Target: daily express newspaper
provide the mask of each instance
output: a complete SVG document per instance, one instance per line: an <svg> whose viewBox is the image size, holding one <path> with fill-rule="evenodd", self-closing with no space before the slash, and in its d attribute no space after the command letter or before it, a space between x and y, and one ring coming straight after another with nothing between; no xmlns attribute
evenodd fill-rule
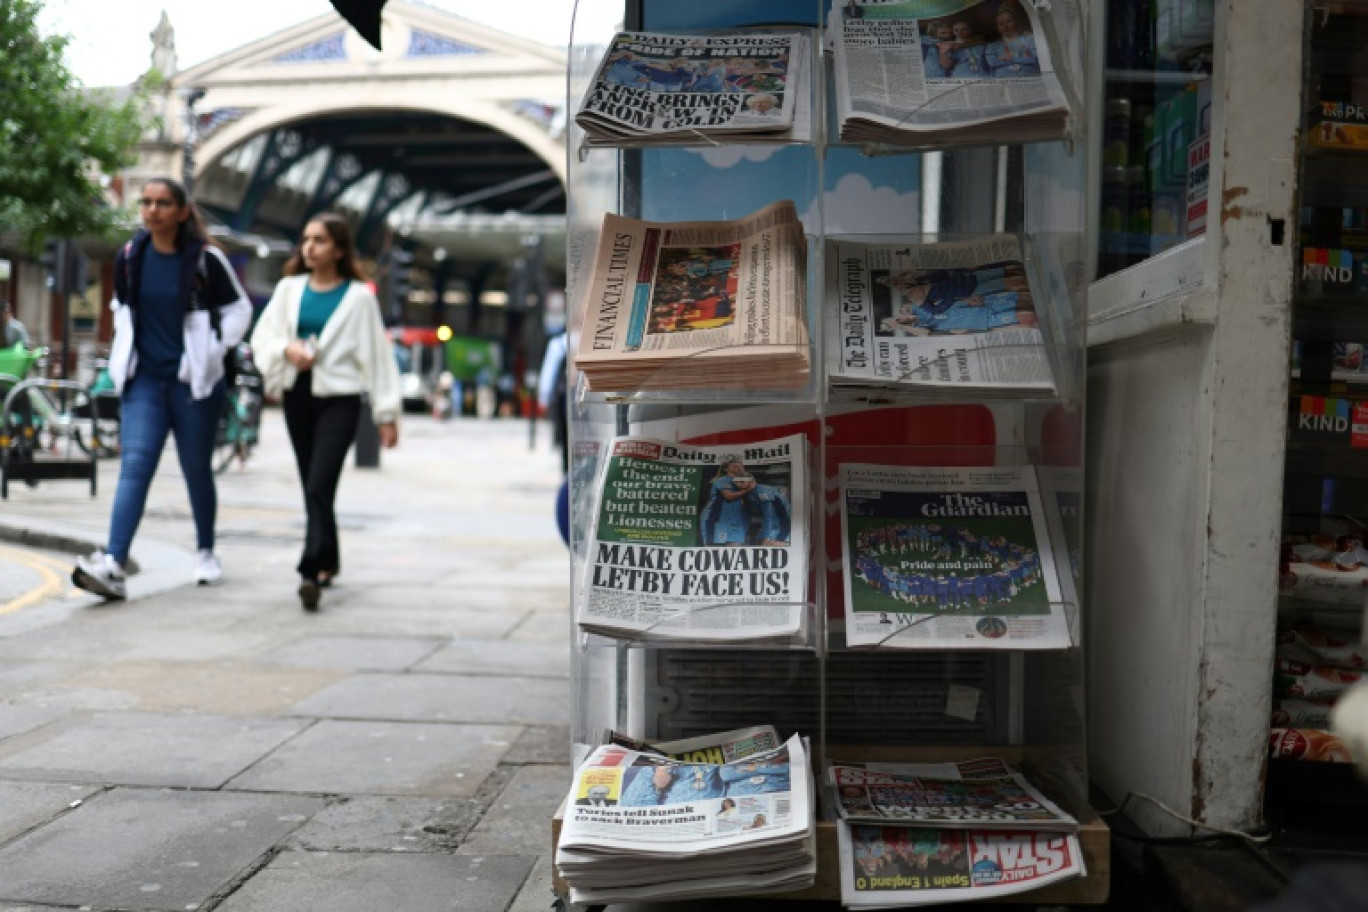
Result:
<svg viewBox="0 0 1368 912"><path fill-rule="evenodd" d="M849 908L869 909L981 900L1027 891L1086 874L1079 838L1070 834L1044 832L961 830L894 825L861 824L839 821L838 830L842 903Z"/></svg>
<svg viewBox="0 0 1368 912"><path fill-rule="evenodd" d="M655 223L606 214L586 295L576 366L585 373L589 389L630 389L662 384L677 388L742 384L752 387L796 387L806 383L808 351L805 297L806 269L805 240L794 203L780 200L738 221ZM664 367L669 369L657 384L651 382Z"/></svg>
<svg viewBox="0 0 1368 912"><path fill-rule="evenodd" d="M579 626L587 631L625 638L679 638L713 640L742 640L801 637L806 625L809 571L806 437L795 435L742 445L693 447L649 438L618 437L610 444L598 488L600 493L580 601Z"/></svg>
<svg viewBox="0 0 1368 912"><path fill-rule="evenodd" d="M1016 142L1062 137L1067 128L1068 101L1051 59L1050 44L1033 3L992 0L860 0L834 3L830 23L835 58L836 108L842 139L929 144L939 142L992 140Z"/></svg>
<svg viewBox="0 0 1368 912"><path fill-rule="evenodd" d="M1022 395L1054 392L1055 385L1037 314L1046 302L1038 301L1016 236L995 234L981 239L930 244L828 240L826 251L828 318L827 369L832 386L980 391L986 389Z"/></svg>
<svg viewBox="0 0 1368 912"><path fill-rule="evenodd" d="M857 765L835 764L828 767L827 781L833 792L839 816L854 821L882 823L888 822L963 829L991 829L1077 831L1077 821L1054 804L999 758L990 757L947 763Z"/></svg>
<svg viewBox="0 0 1368 912"><path fill-rule="evenodd" d="M839 467L839 490L842 532L846 638L848 646L893 648L1050 649L1072 645L1034 470L1031 466L954 467L907 467L846 463Z"/></svg>
<svg viewBox="0 0 1368 912"><path fill-rule="evenodd" d="M617 731L607 731L603 742L646 753L657 753L678 760L719 764L730 762L756 754L777 749L782 743L775 728L768 724L667 742L649 742L636 739Z"/></svg>
<svg viewBox="0 0 1368 912"><path fill-rule="evenodd" d="M771 139L784 131L802 135L810 126L809 103L810 39L806 32L748 30L687 35L633 32L621 32L613 38L575 117L591 145L639 137L698 136L724 132L734 142L737 132L748 131Z"/></svg>
<svg viewBox="0 0 1368 912"><path fill-rule="evenodd" d="M711 853L753 843L807 834L813 814L806 746L796 734L779 748L723 764L685 761L611 745L597 747L575 773L559 845L563 850L623 850L637 855L684 856Z"/></svg>

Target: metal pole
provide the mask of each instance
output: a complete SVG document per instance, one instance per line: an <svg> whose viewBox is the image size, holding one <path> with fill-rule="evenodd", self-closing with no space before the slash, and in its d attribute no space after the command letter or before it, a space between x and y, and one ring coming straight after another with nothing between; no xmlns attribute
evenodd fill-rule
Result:
<svg viewBox="0 0 1368 912"><path fill-rule="evenodd" d="M60 268L58 273L61 277L60 296L62 304L62 325L61 366L60 377L64 380L69 379L70 338L72 330L71 307L71 295L74 284L74 271L73 242L69 240L59 241L58 251ZM63 399L65 405L65 390L63 390Z"/></svg>

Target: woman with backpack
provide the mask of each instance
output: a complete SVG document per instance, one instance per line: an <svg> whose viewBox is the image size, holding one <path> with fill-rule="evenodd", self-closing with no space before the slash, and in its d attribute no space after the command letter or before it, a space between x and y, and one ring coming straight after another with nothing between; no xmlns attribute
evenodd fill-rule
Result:
<svg viewBox="0 0 1368 912"><path fill-rule="evenodd" d="M316 610L321 594L341 568L334 500L348 449L354 440L363 405L362 394L367 394L383 447L397 444L401 396L398 367L382 321L379 303L365 281L348 222L340 215L322 212L308 220L298 250L285 265L284 273L253 332L251 343L268 397L280 399L303 490L306 510L306 537L297 571L300 576L298 595L305 610Z"/></svg>
<svg viewBox="0 0 1368 912"><path fill-rule="evenodd" d="M211 462L217 428L225 396L224 355L243 338L251 324L253 308L225 255L209 241L200 217L181 183L160 176L145 183L137 203L144 227L115 255L113 312L115 333L108 363L109 377L121 398L121 465L106 548L81 559L71 575L74 585L114 601L126 598L124 569L168 433L174 434L179 462L189 492L198 550L193 580L201 585L218 583L223 570L214 550L217 497Z"/></svg>

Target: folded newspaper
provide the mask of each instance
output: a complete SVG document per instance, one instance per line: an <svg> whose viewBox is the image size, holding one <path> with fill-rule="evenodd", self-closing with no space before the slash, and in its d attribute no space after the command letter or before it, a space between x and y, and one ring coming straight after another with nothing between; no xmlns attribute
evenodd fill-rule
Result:
<svg viewBox="0 0 1368 912"><path fill-rule="evenodd" d="M1065 813L999 758L988 757L967 761L913 764L831 764L827 770L827 780L838 814L844 819L861 822L913 824L918 826L969 829L1047 830L1070 833L1077 832L1077 820Z"/></svg>
<svg viewBox="0 0 1368 912"><path fill-rule="evenodd" d="M1079 839L1073 834L1001 830L960 830L885 824L863 824L838 821L839 868L842 904L851 909L895 908L953 902L975 902L1027 891L1087 874Z"/></svg>
<svg viewBox="0 0 1368 912"><path fill-rule="evenodd" d="M1070 647L1071 638L1033 466L915 467L847 463L840 466L839 477L846 640L850 647L937 649L1048 649Z"/></svg>
<svg viewBox="0 0 1368 912"><path fill-rule="evenodd" d="M995 235L973 240L926 244L911 240L875 243L830 239L826 246L827 376L833 388L934 391L979 396L986 390L1013 396L1054 394L1055 385L1038 315L1046 302L1039 300L1015 235Z"/></svg>
<svg viewBox="0 0 1368 912"><path fill-rule="evenodd" d="M610 744L598 747L576 771L568 797L555 860L560 875L570 885L571 901L586 903L662 900L799 889L811 884L815 872L813 787L806 743L796 735L778 748L720 764L676 759Z"/></svg>
<svg viewBox="0 0 1368 912"><path fill-rule="evenodd" d="M1046 23L1033 3L996 0L857 0L833 3L829 24L833 50L836 94L835 107L841 140L918 147L989 143L1019 143L1063 138L1069 127L1068 83L1055 71Z"/></svg>
<svg viewBox="0 0 1368 912"><path fill-rule="evenodd" d="M804 635L808 613L809 564L807 443L801 434L738 445L688 446L661 440L627 437L612 440L597 486L599 492L577 616L580 629L626 639L671 638L716 641L790 640Z"/></svg>
<svg viewBox="0 0 1368 912"><path fill-rule="evenodd" d="M613 37L574 119L584 131L587 145L619 145L634 140L645 143L692 142L718 137L729 143L752 140L778 142L811 137L811 40L807 32L747 30L683 34L623 32Z"/></svg>
<svg viewBox="0 0 1368 912"><path fill-rule="evenodd" d="M779 748L782 743L775 728L769 724L734 730L686 739L664 742L643 741L614 730L606 731L602 742L646 753L657 753L674 759L721 764Z"/></svg>
<svg viewBox="0 0 1368 912"><path fill-rule="evenodd" d="M781 200L743 219L718 222L655 223L606 214L588 287L576 364L591 390L624 392L645 389L799 388L808 381L809 345L805 297L806 269L805 237L793 202Z"/></svg>

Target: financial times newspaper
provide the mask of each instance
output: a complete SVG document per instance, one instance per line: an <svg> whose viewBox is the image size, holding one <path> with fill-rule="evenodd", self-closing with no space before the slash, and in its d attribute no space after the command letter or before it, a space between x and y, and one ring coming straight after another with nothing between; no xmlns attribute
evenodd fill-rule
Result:
<svg viewBox="0 0 1368 912"><path fill-rule="evenodd" d="M647 438L617 438L610 445L598 486L599 494L578 616L580 628L613 637L742 640L800 637L805 629L809 572L806 438L795 435L742 445L696 447Z"/></svg>
<svg viewBox="0 0 1368 912"><path fill-rule="evenodd" d="M1032 466L954 467L904 467L846 463L839 467L839 487L842 533L846 641L852 647L971 649L1052 649L1070 646L1070 635L1034 470Z"/></svg>
<svg viewBox="0 0 1368 912"><path fill-rule="evenodd" d="M832 386L980 391L986 389L1022 395L1054 392L1055 385L1038 318L1047 303L1037 299L1017 238L1008 234L973 240L933 244L864 242L829 240L825 252L828 312L827 371Z"/></svg>
<svg viewBox="0 0 1368 912"><path fill-rule="evenodd" d="M707 855L745 846L801 837L808 832L814 817L806 746L796 734L779 748L723 764L690 762L611 745L598 746L576 772L566 809L559 849L603 854L616 850L659 856Z"/></svg>
<svg viewBox="0 0 1368 912"><path fill-rule="evenodd" d="M838 821L838 839L842 904L853 909L890 908L951 902L979 901L1031 890L1056 882L1083 876L1086 870L1078 837L1070 834L1041 832L966 830L855 823Z"/></svg>
<svg viewBox="0 0 1368 912"><path fill-rule="evenodd" d="M576 366L585 373L590 389L629 389L662 384L676 388L705 386L792 387L806 383L808 350L805 300L806 262L804 233L793 202L781 200L743 219L718 222L655 223L606 214L586 295Z"/></svg>
<svg viewBox="0 0 1368 912"><path fill-rule="evenodd" d="M699 137L721 133L731 142L746 131L771 140L788 133L804 136L810 128L810 40L807 32L750 30L689 35L625 32L615 35L581 104L575 120L585 131L588 144L605 144L634 138Z"/></svg>
<svg viewBox="0 0 1368 912"><path fill-rule="evenodd" d="M889 822L947 828L1077 831L1077 820L1060 809L1001 760L992 757L949 763L856 765L834 764L827 768L827 783L834 792L836 808L841 817L854 821L880 823Z"/></svg>
<svg viewBox="0 0 1368 912"><path fill-rule="evenodd" d="M1051 58L1050 42L1032 2L1004 4L997 0L860 0L834 3L830 23L835 59L836 105L842 139L917 144L986 141L1019 142L1062 137L1068 128L1068 103Z"/></svg>

